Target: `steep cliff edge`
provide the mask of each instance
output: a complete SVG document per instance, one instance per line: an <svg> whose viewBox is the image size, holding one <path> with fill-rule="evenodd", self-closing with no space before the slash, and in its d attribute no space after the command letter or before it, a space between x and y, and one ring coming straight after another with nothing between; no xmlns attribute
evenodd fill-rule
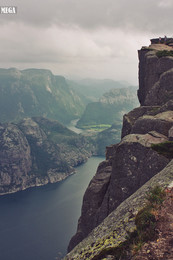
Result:
<svg viewBox="0 0 173 260"><path fill-rule="evenodd" d="M26 118L17 124L12 123L0 124L0 195L26 189L30 187L44 185L44 184L57 182L65 178L75 171L74 167L84 162L92 155L93 149L92 145L88 142L86 138L75 133L68 129L58 122L46 119L41 117L35 118Z"/></svg>
<svg viewBox="0 0 173 260"><path fill-rule="evenodd" d="M71 240L68 249L70 251L96 227L111 213L126 199L135 192L154 176L167 166L170 160L164 153L159 153L153 149L154 145L168 142L170 137L170 130L173 125L173 62L171 54L172 47L162 44L152 44L151 46L143 48L139 51L139 86L138 95L141 107L135 109L128 114L124 116L122 134L122 139L120 143L107 148L106 161L102 162L99 166L96 174L91 181L86 191L84 196L81 216L78 223L78 227L76 235ZM93 259L91 258L75 258L68 259ZM107 227L103 226L106 232ZM169 173L172 178L172 173Z"/></svg>

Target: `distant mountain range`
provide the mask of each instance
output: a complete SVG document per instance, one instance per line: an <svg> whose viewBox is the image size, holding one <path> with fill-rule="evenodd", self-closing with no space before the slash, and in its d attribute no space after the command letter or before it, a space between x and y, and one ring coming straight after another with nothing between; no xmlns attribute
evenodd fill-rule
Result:
<svg viewBox="0 0 173 260"><path fill-rule="evenodd" d="M106 93L100 98L98 102L92 102L87 105L85 110L82 116L76 125L80 128L84 128L89 127L93 125L111 125L114 123L118 123L122 122L122 118L124 113L126 113L132 109L139 104L136 93L137 93L137 87L127 87L129 88L113 89Z"/></svg>
<svg viewBox="0 0 173 260"><path fill-rule="evenodd" d="M95 146L95 154L104 155L106 146L119 141L122 122L122 115L130 110L138 104L136 93L137 88L133 87L127 87L128 83L126 82L120 82L109 79L87 79L72 81L73 80L68 80L61 76L54 76L51 71L42 69L33 69L19 70L15 68L11 68L9 69L0 69L0 123L8 122L19 123L23 118L34 117L43 117L49 119L57 120L64 124L68 124L71 120L80 118L77 125L78 127L83 128L92 126L96 126L96 131L97 129L98 125L107 125L103 127L100 126L100 131L106 128L110 128L98 133L97 130L92 138L87 139Z"/></svg>
<svg viewBox="0 0 173 260"><path fill-rule="evenodd" d="M127 82L123 81L115 81L111 79L94 79L86 78L88 79L76 80L75 81L69 80L67 81L70 87L74 90L79 94L81 94L87 104L88 103L94 101L98 101L99 98L106 92L107 92L112 89L119 88L124 88L130 85Z"/></svg>
<svg viewBox="0 0 173 260"><path fill-rule="evenodd" d="M52 74L50 70L36 69L28 69L20 71L14 68L9 69L0 69L0 122L17 121L25 117L39 116L43 116L52 119L56 119L63 123L69 123L72 119L79 118L84 110L85 105L79 96L73 89L69 87L64 77L60 76L56 76Z"/></svg>

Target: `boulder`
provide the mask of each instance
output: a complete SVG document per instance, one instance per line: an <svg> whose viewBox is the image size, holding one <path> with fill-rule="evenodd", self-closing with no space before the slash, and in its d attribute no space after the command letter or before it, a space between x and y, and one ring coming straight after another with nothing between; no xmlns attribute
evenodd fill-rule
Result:
<svg viewBox="0 0 173 260"><path fill-rule="evenodd" d="M173 111L167 111L165 112L159 113L154 116L150 115L145 115L137 119L132 127L131 132L131 133L144 134L145 134L151 131L155 131L166 136L168 136L168 132L169 130L173 125Z"/></svg>
<svg viewBox="0 0 173 260"><path fill-rule="evenodd" d="M132 128L138 118L142 117L144 115L149 114L154 115L159 111L160 107L158 106L142 106L137 108L136 108L131 111L123 116L123 125L122 129L121 138L122 138L127 135L131 133Z"/></svg>

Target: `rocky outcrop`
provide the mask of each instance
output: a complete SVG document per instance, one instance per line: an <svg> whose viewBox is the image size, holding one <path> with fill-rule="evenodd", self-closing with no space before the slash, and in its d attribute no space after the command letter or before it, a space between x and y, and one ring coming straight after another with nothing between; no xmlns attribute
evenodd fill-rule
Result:
<svg viewBox="0 0 173 260"><path fill-rule="evenodd" d="M89 235L93 228L98 226L101 222L125 200L159 172L166 167L172 157L167 158L166 153L157 152L153 147L157 144L169 142L171 136L173 124L173 102L172 98L173 90L172 76L173 60L171 56L161 57L157 54L158 50L173 48L163 44L159 48L152 45L148 48L143 48L139 53L140 64L139 65L139 89L138 94L139 100L142 106L132 111L124 116L122 132L122 139L120 143L107 148L106 157L106 161L99 166L95 176L91 181L84 196L81 216L78 223L78 227L76 235L71 240L69 246L69 251L83 239ZM76 259L83 259L81 258L73 258Z"/></svg>
<svg viewBox="0 0 173 260"><path fill-rule="evenodd" d="M82 213L79 220L77 233L71 240L69 247L69 251L91 232L94 228L104 220L118 205L132 194L152 177L166 166L169 160L151 149L151 144L155 144L167 141L167 137L156 132L150 132L144 135L140 134L131 134L124 137L120 143L114 147L114 155L110 161L108 156L107 161L100 164L96 173L89 185L86 191L83 200Z"/></svg>
<svg viewBox="0 0 173 260"><path fill-rule="evenodd" d="M153 49L155 47L151 44L150 48L142 48L139 52L139 86L138 95L139 101L141 105L151 106L156 105L163 105L169 100L172 95L173 98L173 87L172 89L173 83L173 56L168 56L158 57L156 53L160 50L159 48ZM172 49L170 46L170 50Z"/></svg>
<svg viewBox="0 0 173 260"><path fill-rule="evenodd" d="M119 205L109 216L105 218L103 222L98 226L80 243L63 259L66 260L80 260L103 259L115 259L116 256L110 255L104 258L102 252L106 253L112 249L118 248L121 243L125 242L131 232L135 231L136 227L135 222L135 217L141 208L142 209L145 205L146 201L145 200L147 192L157 184L163 187L168 187L168 189L173 187L173 159L165 168L154 176L132 195Z"/></svg>
<svg viewBox="0 0 173 260"><path fill-rule="evenodd" d="M0 125L0 194L4 194L14 192L25 189L29 187L38 186L61 181L75 171L74 167L86 161L88 157L90 157L93 151L92 145L88 142L86 138L82 137L71 131L56 121L52 121L44 118L27 118L16 124L9 123Z"/></svg>
<svg viewBox="0 0 173 260"><path fill-rule="evenodd" d="M18 189L22 182L23 186L28 180L28 174L31 170L32 164L31 153L29 144L26 138L23 134L18 127L12 124L7 124L5 125L1 124L0 127L0 183L0 193L8 193L9 190Z"/></svg>

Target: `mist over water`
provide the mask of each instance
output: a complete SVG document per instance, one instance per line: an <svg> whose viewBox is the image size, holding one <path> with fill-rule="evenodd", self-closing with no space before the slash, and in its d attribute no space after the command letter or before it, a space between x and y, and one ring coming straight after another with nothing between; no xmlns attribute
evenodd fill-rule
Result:
<svg viewBox="0 0 173 260"><path fill-rule="evenodd" d="M0 259L5 260L52 260L59 256L65 255L69 240L76 231L77 225L77 221L80 215L83 195L92 177L95 174L98 164L105 159L102 157L92 157L84 164L76 168L76 173L60 183L47 185L42 187L34 188L0 197Z"/></svg>

